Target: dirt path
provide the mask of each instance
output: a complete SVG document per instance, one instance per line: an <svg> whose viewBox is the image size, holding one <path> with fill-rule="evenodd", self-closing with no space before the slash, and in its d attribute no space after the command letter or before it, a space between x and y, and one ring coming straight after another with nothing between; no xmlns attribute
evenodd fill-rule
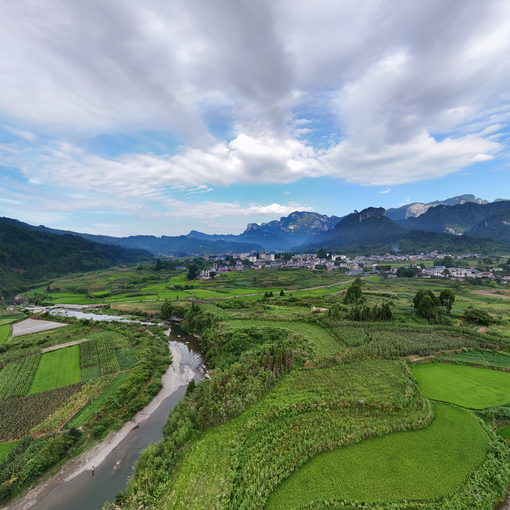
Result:
<svg viewBox="0 0 510 510"><path fill-rule="evenodd" d="M42 349L41 353L44 353L62 349L68 347L81 344L82 343L90 341L90 339L85 338L79 340L73 341L66 343L52 346Z"/></svg>

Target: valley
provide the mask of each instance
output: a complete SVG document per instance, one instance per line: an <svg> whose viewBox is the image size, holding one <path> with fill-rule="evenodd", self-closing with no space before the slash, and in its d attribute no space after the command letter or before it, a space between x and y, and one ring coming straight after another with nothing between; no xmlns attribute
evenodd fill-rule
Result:
<svg viewBox="0 0 510 510"><path fill-rule="evenodd" d="M119 484L120 496L105 495L116 509L154 508L213 509L346 508L363 501L366 508L434 509L447 504L454 509L489 508L503 498L510 481L510 447L500 438L510 420L506 389L510 354L510 310L505 302L488 291L503 292L504 288L489 280L476 285L468 281L370 276L359 279L331 271L262 269L228 273L214 279L190 281L187 290L174 287L187 284L184 272L155 268L154 263L60 278L24 295L24 300L45 298L57 303L82 299L77 317L121 317L129 313L159 322L170 304L172 320L181 320L183 329L197 335L211 376L182 394L163 429L163 439L144 452L127 487ZM57 474L62 464L102 440L157 393L159 378L168 362L158 326L48 316L39 305L39 318L61 327L4 339L0 377L3 401L11 410L2 431L0 472L4 502L35 482L38 476L26 473L22 487L6 484L21 461L38 455L46 460L46 475ZM430 321L419 316L412 303L417 291L439 293L450 288L456 296L451 311L438 307L438 317ZM371 309L388 302L392 313L386 320L352 317L354 309ZM26 322L27 309L24 305L2 312L9 336L15 324ZM153 356L160 361L134 380L131 374L146 356ZM484 310L492 320L483 327L467 318L469 309ZM43 447L66 439L58 457L45 459ZM138 394L141 403L127 402L130 384L148 388ZM347 302L347 289L358 285L362 296ZM472 507L469 493L483 493L478 507ZM51 502L60 491L58 483L47 497ZM41 409L27 420L23 409ZM91 484L82 477L77 480L84 491ZM107 475L99 464L98 472L97 484ZM136 348L141 339L149 351ZM94 303L92 313L87 312L87 302Z"/></svg>

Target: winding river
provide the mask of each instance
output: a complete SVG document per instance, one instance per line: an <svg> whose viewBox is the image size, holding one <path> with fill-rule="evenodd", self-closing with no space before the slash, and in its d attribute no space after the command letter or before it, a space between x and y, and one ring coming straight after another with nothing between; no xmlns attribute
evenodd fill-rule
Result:
<svg viewBox="0 0 510 510"><path fill-rule="evenodd" d="M162 379L162 389L154 399L120 430L111 434L103 441L77 458L68 462L59 473L30 491L18 501L5 508L12 510L99 510L106 501L113 501L117 493L125 488L129 479L133 473L133 466L143 449L162 437L162 429L168 419L168 415L185 393L188 382L193 379L198 382L205 374L204 361L198 350L195 339L181 330L178 325L174 324L167 332L169 339L169 348L172 354L172 362ZM54 309L49 313L86 319L146 323L119 316L108 316L65 309Z"/></svg>

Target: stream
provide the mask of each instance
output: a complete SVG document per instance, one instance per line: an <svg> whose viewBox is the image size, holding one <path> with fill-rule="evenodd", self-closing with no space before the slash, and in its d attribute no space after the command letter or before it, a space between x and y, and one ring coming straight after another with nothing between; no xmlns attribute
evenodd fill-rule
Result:
<svg viewBox="0 0 510 510"><path fill-rule="evenodd" d="M120 430L111 434L107 438L87 452L68 462L59 473L30 491L24 497L5 508L12 510L100 510L106 501L113 501L118 492L124 490L133 472L133 466L143 449L162 437L162 430L171 411L185 394L187 385L190 380L200 381L205 374L204 360L200 354L195 338L181 330L178 325L172 324L171 330L166 331L169 337L169 348L172 354L172 362L162 379L163 388L154 399ZM51 314L98 320L133 322L144 324L152 324L119 316L108 316L65 309L52 309Z"/></svg>

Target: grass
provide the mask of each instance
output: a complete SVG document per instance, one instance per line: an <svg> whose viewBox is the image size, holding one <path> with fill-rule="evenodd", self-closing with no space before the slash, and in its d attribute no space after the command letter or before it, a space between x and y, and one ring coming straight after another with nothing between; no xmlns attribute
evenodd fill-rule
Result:
<svg viewBox="0 0 510 510"><path fill-rule="evenodd" d="M412 367L412 371L417 381L421 392L428 398L451 403L474 409L480 409L504 405L510 403L510 373L503 372L482 368L442 363L429 363L431 364L416 365Z"/></svg>
<svg viewBox="0 0 510 510"><path fill-rule="evenodd" d="M5 443L0 443L0 463L2 463L7 457L12 450L17 446L18 442L16 441L13 441Z"/></svg>
<svg viewBox="0 0 510 510"><path fill-rule="evenodd" d="M280 328L305 337L311 341L315 346L319 355L324 356L337 353L342 348L341 344L337 341L324 329L318 326L302 322L271 321L257 320L246 320L242 319L238 320L228 321L228 327L233 328L268 327Z"/></svg>
<svg viewBox="0 0 510 510"><path fill-rule="evenodd" d="M30 388L29 394L34 394L73 384L79 382L81 378L80 369L80 354L79 345L78 345L46 353L42 355Z"/></svg>
<svg viewBox="0 0 510 510"><path fill-rule="evenodd" d="M0 344L1 344L6 341L9 337L10 336L11 328L10 324L3 324L1 325L0 326Z"/></svg>
<svg viewBox="0 0 510 510"><path fill-rule="evenodd" d="M404 500L433 499L449 494L483 461L488 443L488 437L478 421L470 412L444 404L435 404L436 417L430 426L422 430L393 433L383 437L366 440L354 445L320 454L288 478L273 494L267 506L267 510L283 510L299 508L309 502L332 499L367 502Z"/></svg>

